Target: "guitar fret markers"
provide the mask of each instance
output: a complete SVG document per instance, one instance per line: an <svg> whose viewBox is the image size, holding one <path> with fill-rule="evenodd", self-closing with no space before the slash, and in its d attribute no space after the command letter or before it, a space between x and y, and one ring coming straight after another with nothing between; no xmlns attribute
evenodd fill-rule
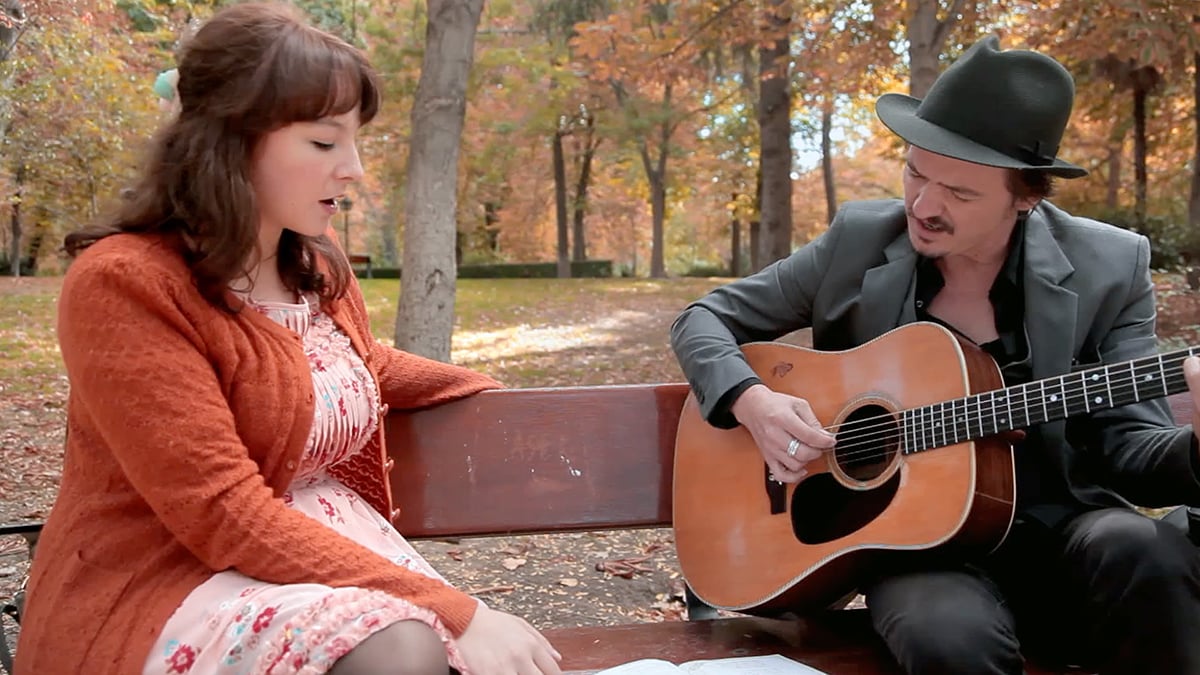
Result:
<svg viewBox="0 0 1200 675"><path fill-rule="evenodd" d="M1171 395L1187 389L1181 365L1186 357L1200 353L1200 346L1184 349L1116 364L1100 366L1079 372L987 392L903 411L899 417L904 427L902 452L906 454L960 443L1001 432Z"/></svg>

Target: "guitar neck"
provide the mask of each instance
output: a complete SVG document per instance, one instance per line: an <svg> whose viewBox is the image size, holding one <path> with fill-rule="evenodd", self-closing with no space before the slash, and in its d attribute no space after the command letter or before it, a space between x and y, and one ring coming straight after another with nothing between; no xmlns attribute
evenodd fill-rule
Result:
<svg viewBox="0 0 1200 675"><path fill-rule="evenodd" d="M1181 364L1188 356L1200 355L1200 347L1190 347L1158 355L1094 368L903 411L904 454L908 454L969 441L1003 432L1171 395L1188 389Z"/></svg>

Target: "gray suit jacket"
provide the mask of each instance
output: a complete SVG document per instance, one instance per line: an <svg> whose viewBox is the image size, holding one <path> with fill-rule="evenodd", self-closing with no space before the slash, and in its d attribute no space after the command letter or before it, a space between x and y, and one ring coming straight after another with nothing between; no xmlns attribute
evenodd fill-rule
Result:
<svg viewBox="0 0 1200 675"><path fill-rule="evenodd" d="M908 239L903 204L898 199L850 203L841 208L825 234L759 273L718 288L683 311L671 328L672 345L706 419L718 427L737 425L729 411L731 392L754 375L737 346L746 342L772 340L799 328L812 327L815 349L840 350L855 347L916 318L914 306L917 255ZM1073 216L1044 201L1030 215L1023 234L1025 323L1034 379L1040 379L1103 363L1112 363L1156 354L1154 287L1148 269L1150 250L1147 238L1106 224ZM1191 426L1176 428L1164 399L1160 399L1042 425L1029 431L1023 451L1045 453L1046 460L1081 506L1096 507L1128 505L1159 506L1200 503L1200 483Z"/></svg>

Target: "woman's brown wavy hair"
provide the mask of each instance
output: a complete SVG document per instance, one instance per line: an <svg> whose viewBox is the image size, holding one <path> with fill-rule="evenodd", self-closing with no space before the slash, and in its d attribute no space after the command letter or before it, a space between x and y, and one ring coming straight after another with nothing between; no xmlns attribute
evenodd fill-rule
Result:
<svg viewBox="0 0 1200 675"><path fill-rule="evenodd" d="M102 238L122 232L171 234L189 264L199 291L215 305L229 309L224 296L230 282L245 275L256 249L259 225L258 206L249 178L251 156L264 135L294 122L315 120L357 109L364 125L379 111L380 91L377 75L360 51L336 37L310 26L296 8L283 3L253 3L231 5L214 14L184 45L179 62L179 113L156 134L147 162L138 181L108 218L67 236L63 246L71 258ZM324 302L342 296L353 276L345 256L328 236L308 237L284 229L279 245L277 263L283 283L295 291L316 293Z"/></svg>

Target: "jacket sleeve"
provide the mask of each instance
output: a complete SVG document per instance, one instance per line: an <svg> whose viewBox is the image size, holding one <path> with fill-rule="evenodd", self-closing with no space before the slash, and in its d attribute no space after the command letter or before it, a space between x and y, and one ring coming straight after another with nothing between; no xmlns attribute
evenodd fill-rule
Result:
<svg viewBox="0 0 1200 675"><path fill-rule="evenodd" d="M127 481L163 524L192 554L214 571L233 569L269 583L318 583L336 587L353 586L383 591L434 611L452 632L461 633L472 619L478 602L444 583L403 568L284 504L274 493L238 435L237 423L207 352L214 347L205 342L187 308L195 299L195 290L139 255L90 257L87 252L71 265L60 299L58 333L70 381L72 402L98 436L96 444L83 449L99 462L115 461ZM84 455L67 461L93 461Z"/></svg>
<svg viewBox="0 0 1200 675"><path fill-rule="evenodd" d="M1135 504L1150 507L1197 503L1200 499L1200 481L1197 476L1198 457L1191 425L1175 426L1166 399L1160 398L1096 413L1070 423L1068 432L1101 457L1110 487ZM1137 256L1124 305L1112 327L1099 346L1102 363L1113 364L1156 354L1158 345L1155 332L1156 306L1153 283L1149 269L1150 247L1145 236L1140 238Z"/></svg>
<svg viewBox="0 0 1200 675"><path fill-rule="evenodd" d="M686 307L671 326L671 345L706 420L717 427L732 428L738 424L729 409L746 386L760 381L741 352L740 345L750 342L773 340L795 330L811 327L814 301L843 228L839 226L842 216L840 211L828 230L806 246L755 274L720 287Z"/></svg>

